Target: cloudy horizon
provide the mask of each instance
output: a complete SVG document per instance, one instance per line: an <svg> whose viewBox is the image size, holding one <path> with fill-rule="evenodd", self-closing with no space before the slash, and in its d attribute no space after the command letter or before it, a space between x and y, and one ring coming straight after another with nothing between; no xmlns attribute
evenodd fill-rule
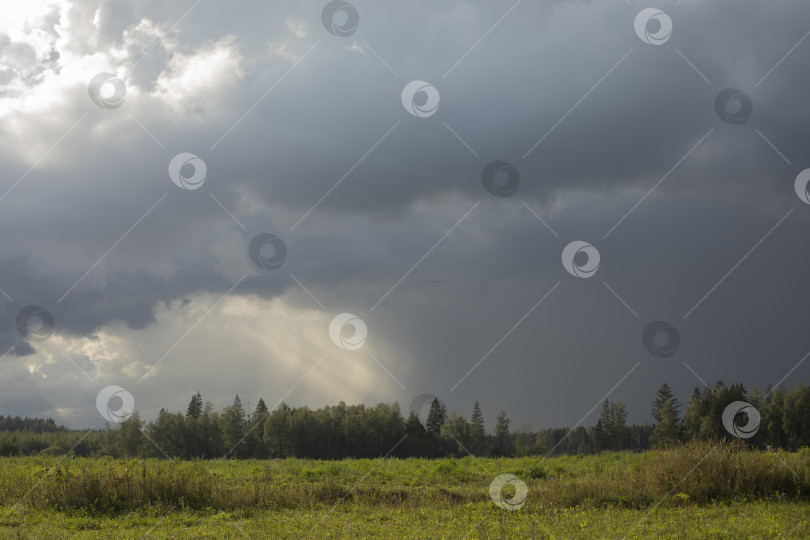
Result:
<svg viewBox="0 0 810 540"><path fill-rule="evenodd" d="M160 408L182 411L197 390L220 409L239 394L244 402L317 407L338 403L399 402L404 414L414 397L430 392L467 417L477 399L491 428L498 410L507 410L515 428L594 425L603 399L627 402L630 423L650 422L649 403L665 381L685 403L696 385L737 382L761 388L808 381L807 239L810 200L802 172L809 167L810 109L807 98L810 6L798 0L779 1L778 8L754 2L636 1L591 2L570 0L498 4L470 1L380 6L372 2L259 2L59 0L12 0L0 36L0 230L4 231L0 263L0 414L52 418L70 427L101 427L95 398L109 384L127 389L144 419L153 419ZM27 306L44 308L39 320Z"/></svg>

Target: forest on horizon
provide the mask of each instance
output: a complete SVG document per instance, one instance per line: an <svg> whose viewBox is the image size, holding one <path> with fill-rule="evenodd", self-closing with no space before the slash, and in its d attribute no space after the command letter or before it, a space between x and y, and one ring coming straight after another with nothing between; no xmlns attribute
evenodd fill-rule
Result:
<svg viewBox="0 0 810 540"><path fill-rule="evenodd" d="M198 392L192 396L185 413L161 409L156 419L145 422L136 410L124 421L103 429L71 430L56 424L54 420L0 416L0 456L68 454L83 457L213 459L218 458L262 459L291 457L317 459L369 458L387 456L440 458L470 455L500 457L536 455L589 454L610 450L642 451L653 448L673 447L691 440L711 441L737 438L723 423L723 413L731 402L745 402L755 409L760 421L752 423L744 412L734 423L753 425L753 432L741 436L753 447L792 450L810 445L810 387L800 383L793 390L768 389L765 394L754 388L747 392L742 384L727 386L719 380L713 389L696 387L684 409L666 383L657 391L651 405L652 424L627 424L627 404L605 400L599 419L595 426L531 430L528 426L513 429L507 411L500 411L495 418L495 428L491 434L485 428L485 415L476 401L468 418L434 398L424 423L416 410L403 418L398 403L369 406L340 404L313 410L305 406L292 408L283 402L271 412L261 398L252 412L246 411L238 394L231 405L217 412Z"/></svg>

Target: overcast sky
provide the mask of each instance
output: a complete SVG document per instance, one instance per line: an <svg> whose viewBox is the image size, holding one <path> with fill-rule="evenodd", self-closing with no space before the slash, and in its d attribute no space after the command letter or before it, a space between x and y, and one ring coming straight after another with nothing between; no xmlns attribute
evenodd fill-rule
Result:
<svg viewBox="0 0 810 540"><path fill-rule="evenodd" d="M478 399L490 427L499 409L507 409L515 427L593 425L603 398L628 402L630 422L649 422L649 403L660 384L669 382L683 402L702 381L787 386L810 379L808 287L810 207L801 172L810 166L809 4L805 1L633 1L409 2L220 1L4 0L0 36L0 170L0 414L49 416L71 427L102 426L95 398L109 384L127 389L144 418L152 419L161 407L183 411L193 391L223 408L238 394L252 408L261 395L269 405L399 402L404 412L419 394L432 393L467 416Z"/></svg>

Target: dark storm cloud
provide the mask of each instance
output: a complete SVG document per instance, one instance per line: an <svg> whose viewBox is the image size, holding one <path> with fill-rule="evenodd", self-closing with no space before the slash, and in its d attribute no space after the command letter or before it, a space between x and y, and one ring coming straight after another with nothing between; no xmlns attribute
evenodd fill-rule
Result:
<svg viewBox="0 0 810 540"><path fill-rule="evenodd" d="M298 276L332 312L351 310L369 321L370 330L414 355L407 392L390 397L406 404L420 391L433 392L466 413L475 398L488 410L509 409L517 423L573 424L640 360L641 364L611 398L629 401L632 421L646 421L647 402L659 384L668 380L684 398L697 382L684 361L711 384L718 378L760 385L776 382L802 356L806 295L799 294L810 257L804 248L809 208L794 196L792 180L808 163L807 41L783 57L803 37L809 8L799 0L773 7L752 2L656 3L673 19L673 36L662 46L644 44L632 30L638 8L619 2L523 2L471 51L511 5L476 3L384 5L355 1L362 22L352 37L336 38L321 27L320 4L242 2L227 6L203 2L189 12L167 3L77 2L68 18L89 21L99 5L98 28L77 25L69 49L91 55L90 35L101 52L123 47L130 94L120 110L97 109L80 85L65 89L59 118L17 113L27 138L3 150L4 193L57 138L86 113L74 131L0 203L2 287L15 301L0 300L0 349L31 356L13 329L17 310L30 303L47 306L57 320L57 332L83 336L117 320L139 330L153 325L155 306L203 292L224 293L246 272L235 294L256 294L267 299L298 289L288 274ZM162 90L161 78L179 57L210 49L217 42L239 52L240 68L200 95L172 101L184 88ZM593 279L575 279L562 268L560 254L569 241L582 239L599 248L603 263ZM168 161L178 152L193 152L205 160L209 177L198 191L180 191L167 178ZM265 231L283 237L290 253L276 273L259 272L247 256L250 239ZM641 344L642 329L653 320L667 320L681 330L682 346L671 359L651 358ZM400 91L415 78L434 84L442 97L436 115L417 119L402 109ZM743 126L726 125L714 111L715 96L729 86L750 95L754 113ZM497 200L482 186L481 171L493 160L507 161L521 173L514 196ZM794 211L698 308L697 303L793 207ZM76 286L76 281L154 205L147 218ZM480 200L481 204L419 265L413 266ZM217 252L214 245L240 243L238 261ZM619 224L620 219L666 174L666 179ZM234 214L244 230L218 207L211 194ZM343 182L300 221L341 177ZM31 159L25 149L35 144L43 148ZM560 281L560 285L527 316L528 311ZM549 222L551 233L530 210ZM480 359L480 365L450 391ZM302 22L307 36L295 36Z"/></svg>

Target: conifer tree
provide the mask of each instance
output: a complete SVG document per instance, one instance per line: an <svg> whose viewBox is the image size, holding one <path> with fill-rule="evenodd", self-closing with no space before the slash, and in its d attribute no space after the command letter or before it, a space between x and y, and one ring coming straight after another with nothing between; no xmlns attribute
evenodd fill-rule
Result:
<svg viewBox="0 0 810 540"><path fill-rule="evenodd" d="M470 423L470 451L478 455L482 452L485 447L486 432L485 431L484 418L478 401L476 401L474 405Z"/></svg>

